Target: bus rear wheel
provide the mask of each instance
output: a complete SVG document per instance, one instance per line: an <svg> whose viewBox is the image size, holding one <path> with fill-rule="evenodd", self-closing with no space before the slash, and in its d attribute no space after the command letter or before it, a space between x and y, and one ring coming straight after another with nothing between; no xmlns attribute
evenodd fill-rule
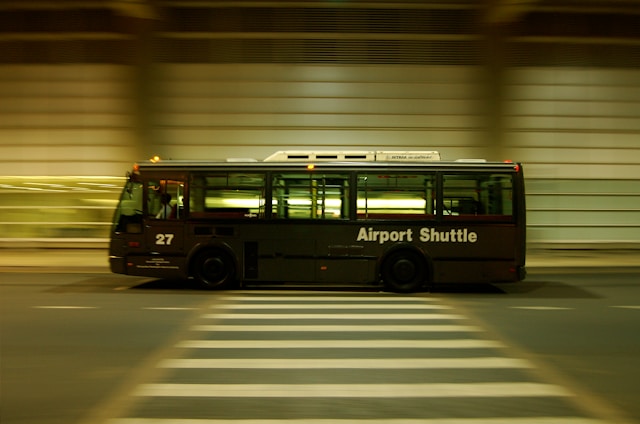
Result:
<svg viewBox="0 0 640 424"><path fill-rule="evenodd" d="M428 266L425 259L419 252L412 250L403 250L393 251L384 260L381 267L381 273L382 281L389 290L406 293L418 291L426 283Z"/></svg>
<svg viewBox="0 0 640 424"><path fill-rule="evenodd" d="M192 275L201 287L207 289L221 289L231 286L235 279L235 264L230 254L220 249L210 249L197 254L192 263Z"/></svg>

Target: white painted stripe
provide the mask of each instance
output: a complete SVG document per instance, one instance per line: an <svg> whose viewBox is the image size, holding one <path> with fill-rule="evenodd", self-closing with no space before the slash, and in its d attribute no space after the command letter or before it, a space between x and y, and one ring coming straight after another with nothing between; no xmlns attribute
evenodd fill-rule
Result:
<svg viewBox="0 0 640 424"><path fill-rule="evenodd" d="M178 343L176 347L185 348L203 348L210 349L223 348L227 349L231 348L235 349L256 348L260 349L281 348L500 348L505 346L501 343L496 341L471 339L415 340L386 340L379 340L189 340Z"/></svg>
<svg viewBox="0 0 640 424"><path fill-rule="evenodd" d="M194 310L198 308L188 307L145 307L142 309L147 310L153 310L174 311L185 311Z"/></svg>
<svg viewBox="0 0 640 424"><path fill-rule="evenodd" d="M233 332L304 332L478 332L483 331L481 328L473 326L457 325L196 325L191 327L192 331Z"/></svg>
<svg viewBox="0 0 640 424"><path fill-rule="evenodd" d="M512 306L511 309L515 309L536 310L571 310L575 308L565 307L564 307L542 306Z"/></svg>
<svg viewBox="0 0 640 424"><path fill-rule="evenodd" d="M369 303L363 304L336 304L332 303L328 304L288 304L284 303L254 304L255 303L248 304L245 303L241 304L230 304L222 306L222 308L234 310L247 309L299 309L309 310L316 309L330 309L335 310L346 309L350 310L361 309L386 310L402 310L411 309L415 310L434 309L450 309L452 308L444 305L414 304L373 304ZM211 307L220 308L220 305Z"/></svg>
<svg viewBox="0 0 640 424"><path fill-rule="evenodd" d="M531 368L530 364L526 361L517 359L500 357L481 357L477 358L395 358L373 359L359 358L337 359L286 359L241 358L219 359L170 359L162 361L159 365L160 368L209 369L443 369L447 368L454 369L498 369Z"/></svg>
<svg viewBox="0 0 640 424"><path fill-rule="evenodd" d="M262 320L279 319L313 319L336 320L378 319L379 320L399 320L420 319L425 320L448 319L452 320L463 319L464 317L459 315L451 314L424 313L408 314L369 314L365 313L347 314L337 314L327 313L323 314L305 313L298 314L256 313L250 313L246 314L240 313L219 313L217 314L206 314L202 316L203 318L216 319L258 319Z"/></svg>
<svg viewBox="0 0 640 424"><path fill-rule="evenodd" d="M616 305L614 306L610 306L614 308L633 309L640 309L640 305Z"/></svg>
<svg viewBox="0 0 640 424"><path fill-rule="evenodd" d="M84 306L62 305L52 305L48 306L44 305L45 306L35 306L32 308L39 309L59 309L57 310L64 309L72 310L85 309L98 309L97 307L93 306Z"/></svg>
<svg viewBox="0 0 640 424"><path fill-rule="evenodd" d="M107 424L234 424L607 424L600 420L578 417L514 417L466 418L428 418L364 419L291 419L198 419L173 418L122 418L109 420Z"/></svg>
<svg viewBox="0 0 640 424"><path fill-rule="evenodd" d="M389 296L333 296L329 295L325 296L320 295L312 296L263 296L240 295L224 297L226 299L237 301L267 302L280 301L330 302L377 302L394 303L398 304L403 303L411 303L416 305L420 305L424 302L435 302L440 300L434 298L420 297L422 298L411 297Z"/></svg>
<svg viewBox="0 0 640 424"><path fill-rule="evenodd" d="M358 419L285 419L207 419L163 418L124 418L109 420L107 424L607 424L603 421L594 419L578 417L537 417L500 417L478 418L434 418Z"/></svg>
<svg viewBox="0 0 640 424"><path fill-rule="evenodd" d="M457 398L468 397L548 397L571 396L569 392L562 387L550 384L514 382L510 383L466 383L400 384L146 384L140 385L132 394L136 396L159 397L207 397L230 398L386 398L430 398L453 397Z"/></svg>

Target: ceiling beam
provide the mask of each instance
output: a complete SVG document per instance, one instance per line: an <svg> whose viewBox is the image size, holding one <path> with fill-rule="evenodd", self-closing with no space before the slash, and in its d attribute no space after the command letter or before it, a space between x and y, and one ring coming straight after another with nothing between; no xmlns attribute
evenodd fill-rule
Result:
<svg viewBox="0 0 640 424"><path fill-rule="evenodd" d="M491 25L510 24L518 21L531 10L538 0L487 0L487 12L485 18L485 23Z"/></svg>
<svg viewBox="0 0 640 424"><path fill-rule="evenodd" d="M110 7L114 9L116 13L127 17L143 19L159 19L159 14L157 9L152 0L110 0L108 3Z"/></svg>

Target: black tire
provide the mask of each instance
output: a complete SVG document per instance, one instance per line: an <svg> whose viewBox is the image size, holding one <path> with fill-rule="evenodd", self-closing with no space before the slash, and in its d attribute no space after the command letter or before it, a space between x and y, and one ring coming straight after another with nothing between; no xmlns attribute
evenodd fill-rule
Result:
<svg viewBox="0 0 640 424"><path fill-rule="evenodd" d="M231 255L223 250L219 249L208 249L197 254L192 262L192 274L199 286L206 289L217 289L228 288L235 282L236 272L236 267Z"/></svg>
<svg viewBox="0 0 640 424"><path fill-rule="evenodd" d="M382 280L386 287L392 291L406 293L418 291L424 286L427 281L428 275L428 266L424 257L418 251L402 249L392 252L385 258L380 269Z"/></svg>

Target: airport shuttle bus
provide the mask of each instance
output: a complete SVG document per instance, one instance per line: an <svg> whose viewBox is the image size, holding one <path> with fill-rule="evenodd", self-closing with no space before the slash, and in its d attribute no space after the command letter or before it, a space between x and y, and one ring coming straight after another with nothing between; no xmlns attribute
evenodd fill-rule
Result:
<svg viewBox="0 0 640 424"><path fill-rule="evenodd" d="M525 277L525 201L522 164L468 160L441 162L438 152L325 152L287 151L276 153L263 161L233 160L210 162L156 160L137 165L129 175L115 214L110 243L110 266L113 273L164 278L193 279L203 287L212 289L284 284L328 286L343 285L383 286L387 290L402 292L420 291L434 284L455 283L516 282Z"/></svg>

